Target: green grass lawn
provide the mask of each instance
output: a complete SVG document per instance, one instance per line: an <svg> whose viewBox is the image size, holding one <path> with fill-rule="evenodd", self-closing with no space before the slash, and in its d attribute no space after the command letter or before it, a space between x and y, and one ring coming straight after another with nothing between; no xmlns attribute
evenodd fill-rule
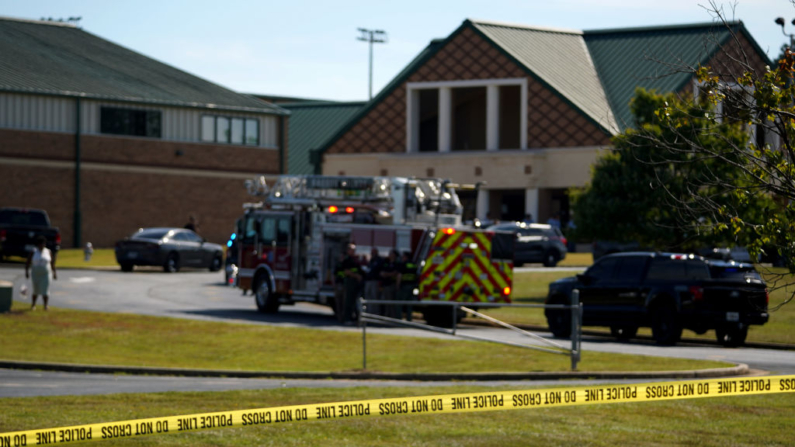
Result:
<svg viewBox="0 0 795 447"><path fill-rule="evenodd" d="M470 413L320 421L214 430L154 436L132 440L103 441L102 445L193 446L304 446L308 445L339 446L363 445L372 446L517 446L534 445L553 446L680 445L703 446L749 445L792 446L795 417L795 394L721 397L703 399ZM488 391L493 388L463 386L459 387L352 388L286 389L193 393L159 393L0 399L0 433L5 432L163 416L352 400ZM529 389L531 385L502 389Z"/></svg>
<svg viewBox="0 0 795 447"><path fill-rule="evenodd" d="M360 332L349 332L210 322L156 317L68 310L53 308L48 312L27 310L22 303L15 303L11 313L0 314L0 358L10 360L209 369L284 371L351 371L361 368L362 343ZM370 334L368 338L368 368L373 371L400 372L494 372L567 371L570 367L569 357L496 344ZM585 352L579 370L589 371L686 370L728 366L724 363Z"/></svg>
<svg viewBox="0 0 795 447"><path fill-rule="evenodd" d="M87 269L98 268L120 267L116 261L114 249L95 249L90 261L85 261L85 257L83 249L61 249L56 256L56 268L83 268ZM21 257L11 256L6 259L6 262L20 264L24 264L26 260Z"/></svg>

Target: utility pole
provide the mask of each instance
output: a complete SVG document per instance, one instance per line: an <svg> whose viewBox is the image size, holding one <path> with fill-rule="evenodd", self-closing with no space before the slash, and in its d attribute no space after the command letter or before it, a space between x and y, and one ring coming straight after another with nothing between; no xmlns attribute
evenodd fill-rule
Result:
<svg viewBox="0 0 795 447"><path fill-rule="evenodd" d="M362 34L356 39L362 41L369 42L369 99L372 99L372 84L373 62L373 43L387 43L387 35L385 31L381 30L371 30L363 28L358 28L358 30Z"/></svg>

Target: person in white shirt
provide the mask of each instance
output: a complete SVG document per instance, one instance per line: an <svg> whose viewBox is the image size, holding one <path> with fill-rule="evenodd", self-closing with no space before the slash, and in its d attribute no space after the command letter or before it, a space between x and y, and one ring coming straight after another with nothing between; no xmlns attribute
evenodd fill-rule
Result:
<svg viewBox="0 0 795 447"><path fill-rule="evenodd" d="M46 240L43 236L39 236L35 250L29 254L25 267L25 274L27 279L31 277L30 271L32 265L32 284L33 288L32 295L32 304L31 309L35 309L38 295L42 296L44 304L44 310L48 310L49 290L51 279L57 279L57 272L55 266L55 256L46 246Z"/></svg>

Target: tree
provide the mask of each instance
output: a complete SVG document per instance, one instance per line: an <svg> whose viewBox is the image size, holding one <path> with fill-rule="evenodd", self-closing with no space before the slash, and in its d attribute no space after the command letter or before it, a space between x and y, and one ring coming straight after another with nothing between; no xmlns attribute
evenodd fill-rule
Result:
<svg viewBox="0 0 795 447"><path fill-rule="evenodd" d="M740 121L732 120L715 121L705 109L709 109L707 97L697 102L671 94L659 94L638 89L631 105L636 126L613 138L613 149L595 164L591 184L583 191L573 193L578 237L614 240L622 242L636 241L644 246L661 250L693 251L706 245L737 245L742 235L714 229L723 219L715 215L712 204L755 223L760 221L766 208L774 204L763 195L761 200L746 200L737 194L727 193L724 183L748 189L754 187L750 178L737 164L738 154L733 153L734 148L746 144L750 136ZM704 156L693 147L708 147L722 157Z"/></svg>
<svg viewBox="0 0 795 447"><path fill-rule="evenodd" d="M660 227L677 226L686 246L689 236L705 234L712 238L744 244L752 255L779 255L788 272L768 271L768 285L773 289L789 285L795 271L795 146L795 56L788 48L775 66L761 69L743 51L739 36L733 33L732 45L723 45L721 66L705 67L680 64L675 68L692 74L699 84L699 96L695 99L667 97L665 101L649 102L649 106L656 109L653 115L641 110L641 99L636 99L637 127L615 138L616 151L610 156L652 175L649 187L644 190L655 198L645 198L645 204L659 200L668 208L662 211L651 209L648 214L653 218L658 214L669 219L658 218ZM616 161L607 159L597 165L590 191L600 191L601 171L617 170ZM578 209L578 225L585 225L588 209L594 207L587 189L578 202L584 209ZM708 8L717 21L733 32L733 24L726 20L724 10L711 1ZM739 138L729 129L745 130L750 138ZM674 174L684 170L689 174L680 176ZM656 190L665 191L661 197Z"/></svg>

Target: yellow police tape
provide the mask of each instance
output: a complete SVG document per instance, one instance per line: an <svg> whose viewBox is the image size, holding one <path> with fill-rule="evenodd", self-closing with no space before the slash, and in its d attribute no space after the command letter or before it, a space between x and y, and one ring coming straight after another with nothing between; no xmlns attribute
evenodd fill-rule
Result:
<svg viewBox="0 0 795 447"><path fill-rule="evenodd" d="M357 417L378 417L400 415L442 414L614 403L637 402L795 392L795 375L746 378L722 379L558 388L536 389L381 399L302 405L173 416L4 433L0 433L0 447L61 444L178 433L221 428L275 425L283 423L346 419Z"/></svg>

